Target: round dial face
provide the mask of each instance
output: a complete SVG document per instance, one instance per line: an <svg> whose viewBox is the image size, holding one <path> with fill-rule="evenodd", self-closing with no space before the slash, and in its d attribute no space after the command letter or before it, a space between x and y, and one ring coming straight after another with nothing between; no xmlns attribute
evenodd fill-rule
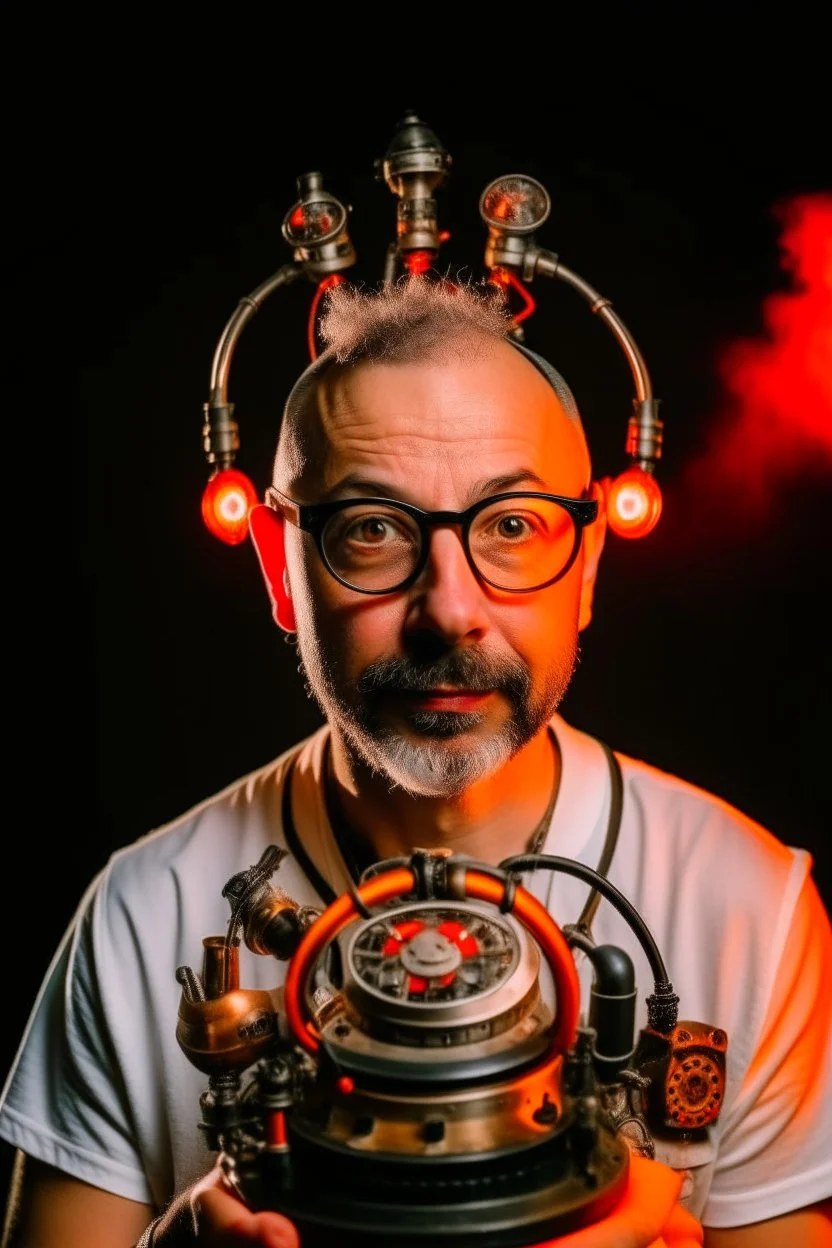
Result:
<svg viewBox="0 0 832 1248"><path fill-rule="evenodd" d="M423 1004L469 1000L493 989L506 981L517 965L519 956L518 939L510 927L495 916L446 905L421 905L417 903L368 922L357 935L350 949L350 961L353 974L363 987L386 998Z"/></svg>
<svg viewBox="0 0 832 1248"><path fill-rule="evenodd" d="M519 175L509 175L493 181L483 193L480 206L481 213L487 225L513 233L522 234L531 232L539 227L548 217L550 209L550 199L544 187L534 179Z"/></svg>
<svg viewBox="0 0 832 1248"><path fill-rule="evenodd" d="M300 201L290 210L284 221L283 230L288 242L296 246L310 246L319 244L336 236L343 228L346 217L345 208L336 200L330 199L308 202Z"/></svg>

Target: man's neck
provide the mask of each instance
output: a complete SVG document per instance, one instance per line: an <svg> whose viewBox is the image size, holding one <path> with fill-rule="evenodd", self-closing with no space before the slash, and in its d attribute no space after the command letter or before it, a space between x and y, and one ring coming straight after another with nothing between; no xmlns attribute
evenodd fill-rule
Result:
<svg viewBox="0 0 832 1248"><path fill-rule="evenodd" d="M338 814L373 861L408 855L416 848L445 848L495 865L507 856L525 851L549 808L560 779L560 760L554 736L545 727L497 772L482 779L454 798L412 796L398 788L391 791L387 780L373 772L347 749L338 731L332 731L330 761L332 771L330 793Z"/></svg>

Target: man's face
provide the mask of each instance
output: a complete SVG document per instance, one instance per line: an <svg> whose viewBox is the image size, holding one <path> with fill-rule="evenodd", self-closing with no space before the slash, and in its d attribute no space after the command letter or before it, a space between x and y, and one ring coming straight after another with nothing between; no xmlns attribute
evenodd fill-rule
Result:
<svg viewBox="0 0 832 1248"><path fill-rule="evenodd" d="M501 765L536 735L563 697L576 663L584 553L564 576L550 587L527 593L508 593L483 583L468 563L457 528L432 529L428 562L416 583L403 590L372 597L340 585L324 566L311 536L287 525L287 569L296 618L299 649L310 686L331 725L354 755L390 782L416 794L450 798ZM309 453L299 478L276 477L276 484L299 502L312 503L362 497L384 497L408 502L427 511L463 511L482 498L504 491L536 491L580 497L588 482L589 466L583 438L563 412L556 394L536 369L508 344L495 343L475 362L364 365L327 374L312 401Z"/></svg>

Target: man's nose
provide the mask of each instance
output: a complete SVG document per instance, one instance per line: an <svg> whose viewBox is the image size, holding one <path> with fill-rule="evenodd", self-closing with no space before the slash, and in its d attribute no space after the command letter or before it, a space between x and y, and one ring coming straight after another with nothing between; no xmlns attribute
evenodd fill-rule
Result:
<svg viewBox="0 0 832 1248"><path fill-rule="evenodd" d="M480 640L488 630L489 624L486 599L482 585L468 561L458 529L443 528L432 531L426 566L410 590L410 606L406 621L406 630L413 635L430 633L449 647L465 639Z"/></svg>

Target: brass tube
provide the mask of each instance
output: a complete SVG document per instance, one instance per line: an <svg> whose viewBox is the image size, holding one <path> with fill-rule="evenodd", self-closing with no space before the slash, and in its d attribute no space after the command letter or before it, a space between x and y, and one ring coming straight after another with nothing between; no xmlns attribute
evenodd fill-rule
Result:
<svg viewBox="0 0 832 1248"><path fill-rule="evenodd" d="M208 936L203 939L203 970L202 977L206 998L211 1001L229 992L239 989L239 943L226 944L225 936Z"/></svg>

